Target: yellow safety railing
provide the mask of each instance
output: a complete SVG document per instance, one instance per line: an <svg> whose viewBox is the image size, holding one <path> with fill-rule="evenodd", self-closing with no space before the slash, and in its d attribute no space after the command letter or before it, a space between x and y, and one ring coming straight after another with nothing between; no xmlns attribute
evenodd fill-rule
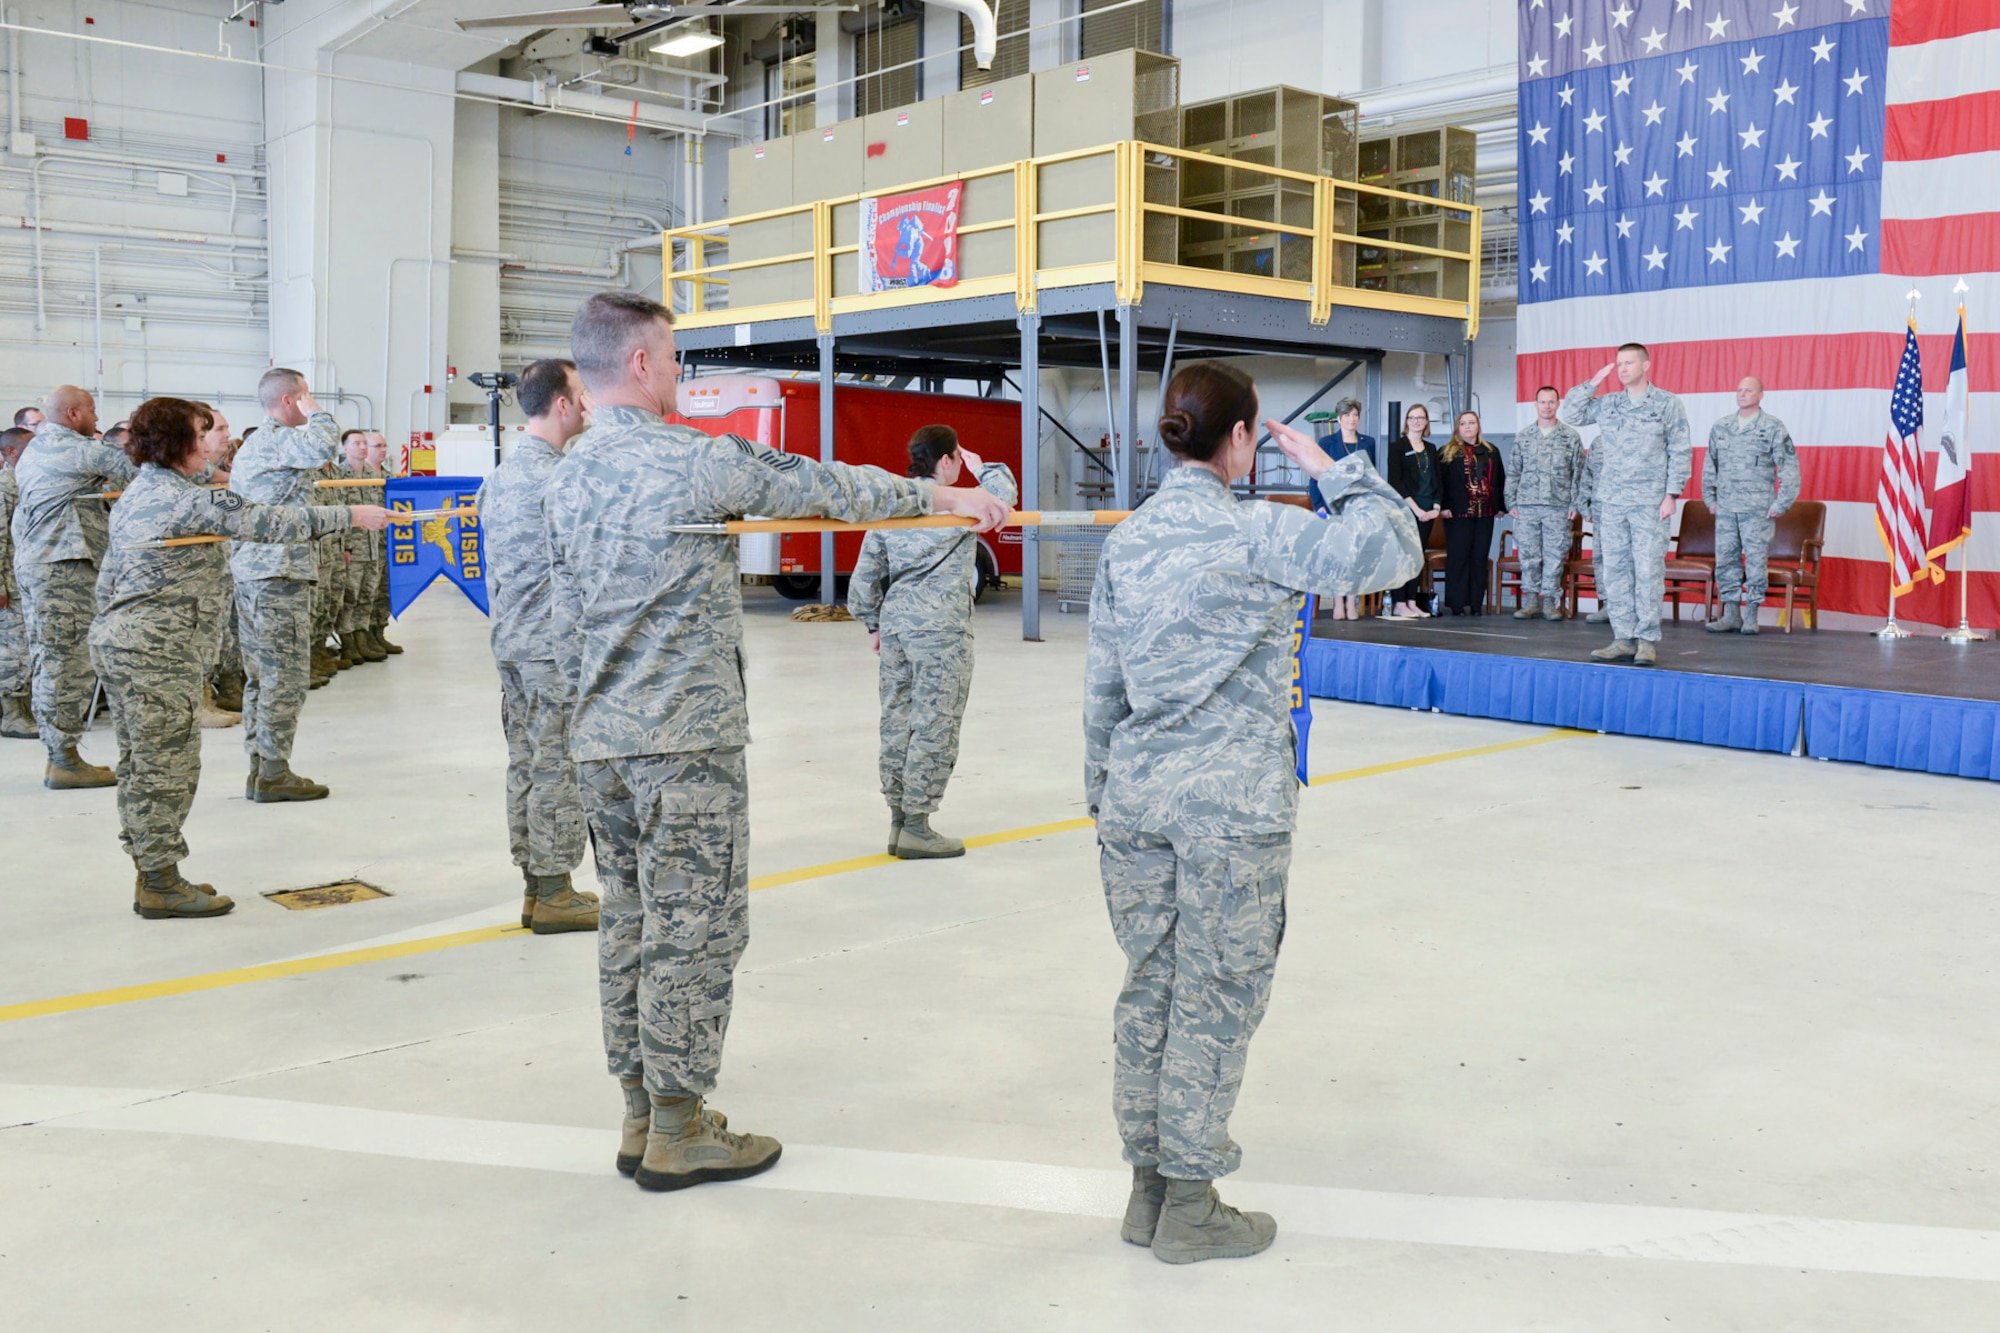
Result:
<svg viewBox="0 0 2000 1333"><path fill-rule="evenodd" d="M1012 293L1018 311L1033 311L1041 290L1110 281L1121 305L1140 302L1148 281L1301 301L1312 324L1325 325L1336 305L1463 318L1469 339L1478 334L1482 210L1471 204L1138 141L1122 141L845 196L672 229L662 236L670 300L685 296L681 323L694 328L810 315L817 331L830 331L836 313ZM1012 230L1012 269L963 277L951 288L921 287L859 292L858 241L840 238L856 227L862 198L1011 176L1012 214L958 225L958 237ZM1147 164L1196 163L1310 187L1311 224L1256 218L1146 199ZM1176 245L1172 260L1146 254L1147 219L1159 217L1214 224L1251 237L1297 237L1311 240L1309 276L1306 280L1187 264ZM1465 295L1461 298L1359 286L1339 280L1351 267L1340 259L1362 248L1464 265ZM1406 220L1423 221L1459 214L1469 223L1467 249L1431 246L1338 229L1344 203L1358 217L1360 195L1403 205ZM732 231L788 221L809 224L809 248L708 262L716 246L728 247ZM1104 216L1110 220L1107 243L1078 257L1075 239L1062 245L1057 266L1045 266L1044 228ZM789 265L793 289L781 299L713 305L711 290L744 289L744 274ZM1044 211L1044 174L1062 168L1061 192L1090 200ZM1074 165L1107 158L1103 182ZM838 264L854 264L854 281L843 281ZM809 283L796 269L810 264ZM674 266L677 243L684 263Z"/></svg>

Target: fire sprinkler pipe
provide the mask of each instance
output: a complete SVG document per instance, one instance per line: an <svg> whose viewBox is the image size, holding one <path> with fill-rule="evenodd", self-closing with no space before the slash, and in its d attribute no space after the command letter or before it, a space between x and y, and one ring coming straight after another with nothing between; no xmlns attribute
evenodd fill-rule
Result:
<svg viewBox="0 0 2000 1333"><path fill-rule="evenodd" d="M993 10L982 0L926 0L933 6L953 11L967 18L973 29L973 52L977 68L983 71L991 69L997 47L997 28Z"/></svg>

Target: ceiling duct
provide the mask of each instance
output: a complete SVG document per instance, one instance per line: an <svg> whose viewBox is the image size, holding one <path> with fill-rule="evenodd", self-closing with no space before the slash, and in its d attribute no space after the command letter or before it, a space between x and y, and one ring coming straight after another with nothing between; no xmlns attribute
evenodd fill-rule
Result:
<svg viewBox="0 0 2000 1333"><path fill-rule="evenodd" d="M973 53L976 66L981 70L990 70L995 57L997 42L997 29L993 10L982 0L927 0L931 5L961 14L970 22L973 32Z"/></svg>

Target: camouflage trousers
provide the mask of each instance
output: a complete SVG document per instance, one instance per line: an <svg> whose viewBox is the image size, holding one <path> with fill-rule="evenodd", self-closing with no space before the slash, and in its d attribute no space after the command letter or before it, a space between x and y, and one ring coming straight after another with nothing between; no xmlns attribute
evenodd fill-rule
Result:
<svg viewBox="0 0 2000 1333"><path fill-rule="evenodd" d="M43 745L51 752L77 743L86 729L94 684L87 638L95 613L96 566L87 560L64 560L48 563L16 562L16 576L29 643L32 709Z"/></svg>
<svg viewBox="0 0 2000 1333"><path fill-rule="evenodd" d="M227 612L220 619L220 636L214 675L218 680L231 677L242 671L242 657L233 592Z"/></svg>
<svg viewBox="0 0 2000 1333"><path fill-rule="evenodd" d="M189 855L182 831L195 797L200 770L201 731L197 711L202 692L203 662L193 655L131 650L93 642L90 655L106 691L119 748L116 772L121 845L141 870L161 870L177 864Z"/></svg>
<svg viewBox="0 0 2000 1333"><path fill-rule="evenodd" d="M334 629L343 635L367 627L368 608L365 602L370 568L367 538L373 534L356 528L345 535L344 547L348 561L342 569L342 593L339 617Z"/></svg>
<svg viewBox="0 0 2000 1333"><path fill-rule="evenodd" d="M568 749L568 725L575 698L566 677L553 661L498 662L501 685L501 716L508 752L506 799L511 852L515 864L536 875L557 876L569 873L581 863L585 837L585 822L578 789L576 769Z"/></svg>
<svg viewBox="0 0 2000 1333"><path fill-rule="evenodd" d="M391 621L387 583L387 563L378 551L371 559L367 587L364 597L366 608L363 623L365 627L378 632L385 628Z"/></svg>
<svg viewBox="0 0 2000 1333"><path fill-rule="evenodd" d="M1520 559L1521 585L1526 595L1555 600L1560 598L1565 564L1569 555L1572 526L1567 509L1553 506L1523 505L1514 520L1514 533Z"/></svg>
<svg viewBox="0 0 2000 1333"><path fill-rule="evenodd" d="M1285 923L1285 896L1292 841L1290 833L1175 842L1154 834L1106 834L1100 838L1100 865L1113 931L1129 962L1115 1011L1113 1109L1129 1163L1156 1164L1165 1177L1191 1180L1215 1179L1237 1169L1241 1150L1228 1136L1228 1121L1242 1082L1250 1041L1265 1012Z"/></svg>
<svg viewBox="0 0 2000 1333"><path fill-rule="evenodd" d="M733 999L733 974L748 938L748 848L747 781L743 749L737 748L580 761L579 782L594 850L602 899L599 935L600 1000L607 1064L614 1077L642 1077L649 1093L707 1095L715 1087Z"/></svg>
<svg viewBox="0 0 2000 1333"><path fill-rule="evenodd" d="M0 696L12 696L25 693L31 680L29 646L22 615L17 602L0 610Z"/></svg>
<svg viewBox="0 0 2000 1333"><path fill-rule="evenodd" d="M1664 565L1670 520L1660 519L1657 506L1601 506L1598 512L1597 537L1603 548L1603 592L1616 640L1644 640L1657 643L1660 639L1660 609L1664 593Z"/></svg>
<svg viewBox="0 0 2000 1333"><path fill-rule="evenodd" d="M246 678L243 695L244 751L254 757L288 761L295 741L298 719L309 689L312 636L312 584L296 579L275 578L236 582L235 601L241 655Z"/></svg>
<svg viewBox="0 0 2000 1333"><path fill-rule="evenodd" d="M1719 599L1725 608L1739 601L1753 616L1764 601L1768 590L1768 559L1770 543L1775 531L1775 520L1765 512L1740 512L1716 511L1715 516L1716 582Z"/></svg>
<svg viewBox="0 0 2000 1333"><path fill-rule="evenodd" d="M320 646L338 629L345 589L345 567L343 561L343 543L339 533L320 537L316 542L318 559L317 577L312 595L311 646Z"/></svg>
<svg viewBox="0 0 2000 1333"><path fill-rule="evenodd" d="M879 678L881 715L879 769L881 790L890 808L910 814L930 814L938 809L958 756L961 725L972 677L974 643L968 634L912 632L882 631Z"/></svg>

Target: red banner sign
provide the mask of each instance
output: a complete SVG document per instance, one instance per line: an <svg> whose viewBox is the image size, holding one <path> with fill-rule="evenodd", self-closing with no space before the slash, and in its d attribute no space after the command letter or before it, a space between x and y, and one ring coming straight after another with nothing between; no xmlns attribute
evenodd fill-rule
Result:
<svg viewBox="0 0 2000 1333"><path fill-rule="evenodd" d="M950 287L957 283L956 237L963 182L908 193L867 198L861 200L860 290L870 292L925 286Z"/></svg>

